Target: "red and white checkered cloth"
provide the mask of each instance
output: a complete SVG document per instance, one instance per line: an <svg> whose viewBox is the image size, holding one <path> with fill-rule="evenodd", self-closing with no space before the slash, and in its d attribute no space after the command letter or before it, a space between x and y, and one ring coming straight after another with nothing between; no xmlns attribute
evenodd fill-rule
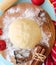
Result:
<svg viewBox="0 0 56 65"><path fill-rule="evenodd" d="M56 0L55 1L54 3L53 1L54 11L55 9L55 13L56 15Z"/></svg>
<svg viewBox="0 0 56 65"><path fill-rule="evenodd" d="M53 5L55 13L56 15L56 0L50 0Z"/></svg>

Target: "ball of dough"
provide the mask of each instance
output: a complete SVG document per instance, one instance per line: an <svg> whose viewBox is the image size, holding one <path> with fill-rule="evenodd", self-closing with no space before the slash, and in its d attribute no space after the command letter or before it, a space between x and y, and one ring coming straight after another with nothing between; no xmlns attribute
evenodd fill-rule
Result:
<svg viewBox="0 0 56 65"><path fill-rule="evenodd" d="M41 32L40 28L37 23L33 20L29 19L18 19L14 21L14 23L13 21L9 27L9 37L14 46L18 48L26 49L30 48L28 49L34 48L37 43L39 43L39 42L41 38Z"/></svg>

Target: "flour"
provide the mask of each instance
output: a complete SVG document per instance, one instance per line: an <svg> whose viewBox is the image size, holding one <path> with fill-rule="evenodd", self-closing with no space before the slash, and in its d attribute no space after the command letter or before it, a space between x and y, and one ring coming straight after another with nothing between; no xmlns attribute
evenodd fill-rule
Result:
<svg viewBox="0 0 56 65"><path fill-rule="evenodd" d="M9 47L5 50L6 54L6 58L10 63L11 61L11 59L10 58L14 56L14 53L15 49L12 45L12 47L8 45Z"/></svg>
<svg viewBox="0 0 56 65"><path fill-rule="evenodd" d="M16 13L20 11L20 8L15 8L17 9L11 8L7 11L8 14L12 14Z"/></svg>
<svg viewBox="0 0 56 65"><path fill-rule="evenodd" d="M44 17L45 15L44 11L40 16L40 17Z"/></svg>
<svg viewBox="0 0 56 65"><path fill-rule="evenodd" d="M40 42L43 43L49 47L49 40L51 36L51 33L50 32L46 32L50 34L47 35L47 34L42 31L44 30L41 31L42 35L42 38Z"/></svg>
<svg viewBox="0 0 56 65"><path fill-rule="evenodd" d="M27 18L28 17L34 17L35 15L32 9L26 9L24 13L23 12L22 16ZM26 15L26 13L27 13L27 14Z"/></svg>
<svg viewBox="0 0 56 65"><path fill-rule="evenodd" d="M14 21L15 19L15 17L9 18L11 17L5 16L3 20L4 27L3 30L3 35L0 37L5 40L6 39L8 39L8 31L10 23Z"/></svg>

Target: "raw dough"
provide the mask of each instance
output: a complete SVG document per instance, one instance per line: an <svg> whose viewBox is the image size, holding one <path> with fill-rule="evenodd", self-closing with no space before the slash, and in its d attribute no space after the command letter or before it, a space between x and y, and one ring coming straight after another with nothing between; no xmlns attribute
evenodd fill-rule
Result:
<svg viewBox="0 0 56 65"><path fill-rule="evenodd" d="M33 20L29 19L25 19L27 18L23 19L19 19L15 20L13 23L12 22L9 28L9 37L11 41L15 47L20 48L26 49L27 48L31 49L32 48L38 43L39 43L39 42L41 38L41 30L37 23Z"/></svg>

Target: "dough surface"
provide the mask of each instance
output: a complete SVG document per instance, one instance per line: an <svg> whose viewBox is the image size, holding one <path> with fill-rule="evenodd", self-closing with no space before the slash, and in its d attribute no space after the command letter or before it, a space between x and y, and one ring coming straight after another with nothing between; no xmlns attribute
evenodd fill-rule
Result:
<svg viewBox="0 0 56 65"><path fill-rule="evenodd" d="M10 24L9 31L9 37L11 41L16 48L21 48L26 49L30 48L28 49L34 48L34 47L38 42L39 44L39 42L41 38L41 30L37 23L33 20L29 19L25 19L27 18L23 19L17 19L12 23Z"/></svg>

